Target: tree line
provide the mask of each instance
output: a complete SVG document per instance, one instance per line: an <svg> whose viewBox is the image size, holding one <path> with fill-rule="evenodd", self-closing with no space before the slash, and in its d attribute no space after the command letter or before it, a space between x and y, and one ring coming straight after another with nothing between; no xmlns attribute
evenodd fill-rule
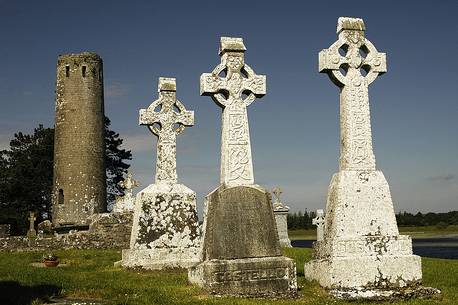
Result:
<svg viewBox="0 0 458 305"><path fill-rule="evenodd" d="M420 212L414 214L406 212L400 212L396 214L396 218L398 226L436 226L444 228L450 225L458 225L458 211L450 211L452 212L440 213L436 213L430 212L425 214ZM288 228L293 230L296 229L312 229L316 227L312 223L312 219L316 217L316 213L307 211L307 209L303 212L301 211L287 214Z"/></svg>
<svg viewBox="0 0 458 305"><path fill-rule="evenodd" d="M37 222L41 222L45 219L50 219L52 204L51 199L53 180L54 134L54 128L46 128L40 125L30 135L19 132L15 133L13 138L10 142L10 147L6 150L0 150L0 224L10 224L12 234L24 234L28 228L27 216L30 211L36 212ZM110 118L105 117L104 125L105 143L105 159L107 183L107 200L109 205L114 201L116 195L124 196L124 190L119 184L130 165L124 161L132 159L131 151L121 148L123 141L119 134L110 129Z"/></svg>

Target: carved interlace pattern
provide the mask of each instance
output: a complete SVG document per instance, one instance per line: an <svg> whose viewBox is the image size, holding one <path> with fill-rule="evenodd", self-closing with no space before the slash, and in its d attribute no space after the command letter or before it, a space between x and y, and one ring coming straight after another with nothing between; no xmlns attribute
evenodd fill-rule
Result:
<svg viewBox="0 0 458 305"><path fill-rule="evenodd" d="M253 170L247 113L247 107L254 101L256 97L260 97L266 93L266 78L262 75L257 75L249 66L244 63L244 52L229 52L222 55L221 62L211 73L204 73L201 77L201 94L210 95L216 103L220 105L223 109L222 132L221 165L221 182L230 185L254 184ZM225 77L220 75L226 73Z"/></svg>
<svg viewBox="0 0 458 305"><path fill-rule="evenodd" d="M364 31L356 30L344 30L339 34L339 38L330 48L320 51L319 62L320 72L326 72L334 83L341 88L340 99L341 117L341 147L340 170L375 170L375 157L373 153L368 90L368 86L375 80L378 75L386 72L386 59L384 53L379 53L370 41L365 38Z"/></svg>
<svg viewBox="0 0 458 305"><path fill-rule="evenodd" d="M193 111L187 111L182 103L176 99L176 93L173 91L159 91L159 98L155 101L146 109L140 109L140 124L148 126L152 133L158 137L157 148L156 179L156 183L160 182L177 183L176 162L176 136L184 130L185 126L192 126L194 123L194 115Z"/></svg>

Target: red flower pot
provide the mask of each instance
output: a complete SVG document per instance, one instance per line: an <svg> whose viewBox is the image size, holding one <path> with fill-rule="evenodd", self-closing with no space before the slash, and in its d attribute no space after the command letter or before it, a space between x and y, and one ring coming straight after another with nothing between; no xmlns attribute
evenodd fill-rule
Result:
<svg viewBox="0 0 458 305"><path fill-rule="evenodd" d="M44 260L43 263L46 267L57 267L59 265L59 261L58 260L52 261L48 260Z"/></svg>

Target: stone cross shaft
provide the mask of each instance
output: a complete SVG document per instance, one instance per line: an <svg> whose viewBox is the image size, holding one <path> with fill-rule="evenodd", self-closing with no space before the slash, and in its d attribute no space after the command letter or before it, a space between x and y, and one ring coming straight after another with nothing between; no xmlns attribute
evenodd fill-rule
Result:
<svg viewBox="0 0 458 305"><path fill-rule="evenodd" d="M324 225L325 221L324 212L322 209L318 209L316 212L316 217L312 219L312 224L317 226L317 241L321 241L324 240Z"/></svg>
<svg viewBox="0 0 458 305"><path fill-rule="evenodd" d="M341 143L340 170L375 170L375 157L373 152L371 131L368 86L376 79L378 75L386 72L386 58L385 53L379 53L372 43L365 38L365 26L362 19L357 18L339 17L337 26L338 40L327 49L322 50L319 54L319 71L327 74L336 85L340 87L340 115Z"/></svg>
<svg viewBox="0 0 458 305"><path fill-rule="evenodd" d="M152 133L158 137L157 148L156 179L156 183L177 183L176 162L176 135L180 134L186 126L192 126L194 123L194 111L187 111L182 103L176 99L176 82L175 78L159 78L158 91L159 95L158 99L151 104L147 109L140 109L139 114L139 125L145 125L150 129Z"/></svg>
<svg viewBox="0 0 458 305"><path fill-rule="evenodd" d="M242 38L221 37L220 48L221 63L210 73L202 74L200 80L200 94L211 96L214 101L223 108L222 119L221 164L221 183L232 186L253 184L254 180L250 141L247 111L247 107L258 97L262 97L266 92L266 76L257 74L244 62L245 47Z"/></svg>
<svg viewBox="0 0 458 305"><path fill-rule="evenodd" d="M124 190L125 196L132 197L133 190L134 188L139 186L140 185L138 181L134 179L131 173L128 173L127 177L122 181L117 184L126 190Z"/></svg>
<svg viewBox="0 0 458 305"><path fill-rule="evenodd" d="M29 212L29 219L28 217L29 223L29 229L30 231L34 230L34 225L36 218L34 212Z"/></svg>

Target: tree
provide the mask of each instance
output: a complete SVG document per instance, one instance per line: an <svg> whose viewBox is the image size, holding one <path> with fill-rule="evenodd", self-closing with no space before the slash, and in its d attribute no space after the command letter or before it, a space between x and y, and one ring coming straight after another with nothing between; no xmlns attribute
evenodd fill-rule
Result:
<svg viewBox="0 0 458 305"><path fill-rule="evenodd" d="M27 216L29 211L37 212L37 222L51 217L51 199L53 179L54 128L45 128L40 124L30 136L21 132L16 133L10 143L10 149L0 151L0 223L8 223L12 225L12 233L23 234L28 229ZM130 165L123 161L132 159L131 152L121 148L123 141L116 132L110 130L110 120L105 116L105 152L107 184L107 198L108 204L112 203L116 195L124 195L124 189L118 185Z"/></svg>
<svg viewBox="0 0 458 305"><path fill-rule="evenodd" d="M109 205L114 203L116 194L120 196L124 195L124 189L118 183L124 180L124 174L127 173L127 169L131 166L123 161L126 160L132 160L132 155L130 150L126 150L121 148L123 141L119 136L119 134L109 129L111 122L109 118L105 117L104 125L105 127L105 136L106 156L105 160L106 164L107 188L107 200Z"/></svg>
<svg viewBox="0 0 458 305"><path fill-rule="evenodd" d="M16 133L10 143L10 149L1 151L0 172L1 215L0 222L12 224L12 229L18 233L24 233L27 228L27 215L30 210L38 213L37 219L41 220L49 215L51 207L51 199L53 168L53 155L54 129L50 128L44 128L43 125L39 125L30 136L21 132Z"/></svg>

